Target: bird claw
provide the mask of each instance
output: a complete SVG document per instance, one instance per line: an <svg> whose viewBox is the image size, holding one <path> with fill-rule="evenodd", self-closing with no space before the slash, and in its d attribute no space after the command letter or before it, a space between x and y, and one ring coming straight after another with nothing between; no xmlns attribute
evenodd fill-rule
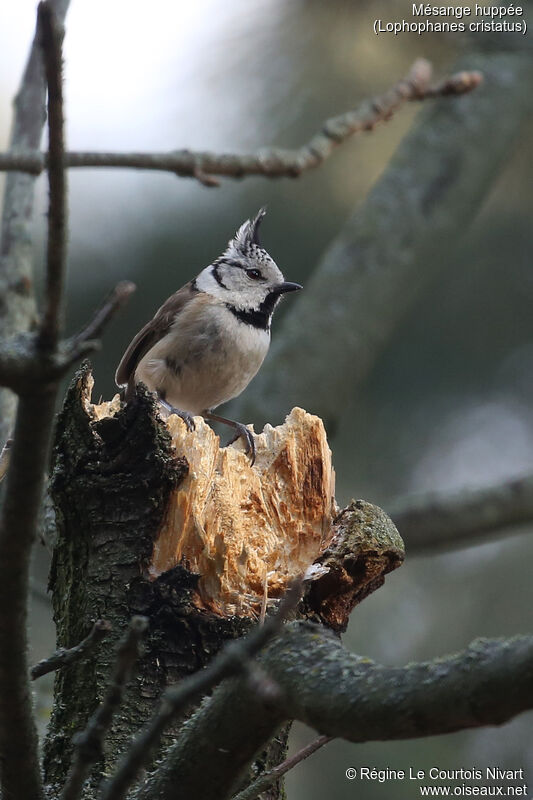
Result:
<svg viewBox="0 0 533 800"><path fill-rule="evenodd" d="M173 413L180 417L185 423L187 428L189 432L194 432L196 427L193 416L188 412L184 411L174 408L172 408L171 413Z"/></svg>
<svg viewBox="0 0 533 800"><path fill-rule="evenodd" d="M174 414L178 416L184 421L189 432L193 432L196 427L193 415L190 413L177 408L171 405L165 400L159 398L161 405L168 411L170 415Z"/></svg>
<svg viewBox="0 0 533 800"><path fill-rule="evenodd" d="M228 446L232 444L240 438L244 439L245 453L250 456L250 465L253 466L256 459L256 448L254 435L243 423L235 423L236 433L234 437L228 442Z"/></svg>

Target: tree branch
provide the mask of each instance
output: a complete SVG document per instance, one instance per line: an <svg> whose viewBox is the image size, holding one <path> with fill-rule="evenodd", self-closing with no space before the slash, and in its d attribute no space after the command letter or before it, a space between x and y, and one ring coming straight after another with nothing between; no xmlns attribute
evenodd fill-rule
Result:
<svg viewBox="0 0 533 800"><path fill-rule="evenodd" d="M22 333L0 342L0 385L9 387L19 394L32 394L41 391L42 387L59 382L75 361L87 353L95 349L99 345L93 340L86 341L74 339L59 343L57 349L52 353L44 354L37 348L36 335L32 333Z"/></svg>
<svg viewBox="0 0 533 800"><path fill-rule="evenodd" d="M533 111L533 63L530 52L496 50L469 54L468 64L484 74L483 87L450 103L442 101L431 105L411 129L364 203L349 220L327 250L292 311L286 315L275 333L269 357L248 391L232 404L231 412L236 418L261 424L281 420L292 406L301 404L324 419L331 436L346 409L352 409L359 388L408 309L442 270L450 268L450 242L456 242L476 215L516 138ZM326 320L327 334L315 321ZM498 126L492 123L497 108Z"/></svg>
<svg viewBox="0 0 533 800"><path fill-rule="evenodd" d="M39 348L48 351L53 351L57 344L62 323L64 295L63 288L66 265L66 176L64 166L64 134L62 78L62 46L63 32L59 28L51 7L42 1L38 7L38 26L40 27L46 80L48 89L48 129L49 135L48 168L49 196L45 299L45 308L39 333L38 344Z"/></svg>
<svg viewBox="0 0 533 800"><path fill-rule="evenodd" d="M122 281L114 288L87 324L80 332L69 339L62 341L52 353L44 353L39 349L37 338L33 333L23 333L0 342L0 385L8 386L19 394L38 392L42 386L59 382L73 365L81 358L99 347L100 343L95 337L101 335L105 327L115 314L124 304L135 289L135 285L128 281ZM6 472L11 444L9 439L0 455L0 479Z"/></svg>
<svg viewBox="0 0 533 800"><path fill-rule="evenodd" d="M100 800L122 800L149 757L152 749L159 741L162 733L172 720L183 714L192 703L197 702L216 685L225 678L244 673L247 678L246 684L261 705L265 705L265 691L257 691L257 675L250 675L250 661L280 629L284 621L297 605L301 595L302 586L301 581L294 581L286 593L280 604L276 614L266 619L264 624L258 626L247 637L228 643L206 668L182 680L178 686L167 689L164 693L159 711L147 724L133 742L118 766L117 771L104 786ZM272 684L269 680L270 685L267 689L269 705L273 703L277 694L271 690Z"/></svg>
<svg viewBox="0 0 533 800"><path fill-rule="evenodd" d="M304 760L308 758L325 745L331 741L333 737L325 736L320 736L309 744L290 757L273 769L263 775L236 795L232 800L255 800L259 794L267 789L273 783L278 780Z"/></svg>
<svg viewBox="0 0 533 800"><path fill-rule="evenodd" d="M70 348L75 352L81 344L98 338L109 321L122 306L126 303L130 296L136 289L135 284L129 281L120 281L109 294L84 328L69 341Z"/></svg>
<svg viewBox="0 0 533 800"><path fill-rule="evenodd" d="M44 468L48 453L49 436L55 409L55 392L43 389L40 395L22 395L19 400L10 465L6 478L6 490L0 517L0 643L0 750L2 756L1 776L3 795L14 800L39 800L42 796L42 788L27 662L27 606L29 561L38 521L43 482Z"/></svg>
<svg viewBox="0 0 533 800"><path fill-rule="evenodd" d="M33 285L32 225L35 175L18 172L9 175L6 179L1 227L0 270L0 338L6 338L16 332L30 329L35 316L35 303ZM36 34L32 44L22 80L14 104L15 111L8 156L16 158L21 151L36 150L40 144L45 117L44 109L46 92L41 51ZM15 409L15 397L11 392L0 390L0 443L5 441L11 430ZM60 24L64 21L70 0L49 0Z"/></svg>
<svg viewBox="0 0 533 800"><path fill-rule="evenodd" d="M104 740L112 721L113 716L120 706L125 688L139 655L141 641L148 627L147 617L136 616L131 620L129 628L118 649L116 663L111 682L103 701L89 720L84 731L75 735L75 752L72 767L61 795L62 800L77 800L81 795L90 767L101 757Z"/></svg>
<svg viewBox="0 0 533 800"><path fill-rule="evenodd" d="M286 702L292 716L330 736L341 737L353 742L414 738L441 734L488 725L500 725L522 712L533 708L533 636L519 636L509 639L477 639L463 652L429 661L400 667L385 667L345 651L340 643L327 633L317 638L317 632L310 625L294 625L288 632L277 652L269 644L263 664L286 693ZM311 667L316 663L327 664L326 670L318 672Z"/></svg>
<svg viewBox="0 0 533 800"><path fill-rule="evenodd" d="M101 619L95 622L91 631L81 642L69 649L61 648L59 649L49 657L40 661L30 669L31 680L35 680L51 672L69 665L87 657L90 653L107 634L111 629L110 623L105 620Z"/></svg>
<svg viewBox="0 0 533 800"><path fill-rule="evenodd" d="M319 166L331 155L335 148L357 133L372 130L378 123L388 121L404 103L442 96L465 94L477 87L483 78L479 72L462 72L445 79L434 86L430 86L431 66L425 59L418 59L413 65L408 75L382 95L363 103L359 108L326 120L319 131L305 144L294 150L278 148L263 148L256 153L247 155L226 153L220 154L182 150L166 153L99 153L83 152L66 154L65 165L71 167L131 168L172 172L177 176L194 178L207 186L219 186L219 181L212 176L218 175L230 178L241 178L248 175L262 175L268 177L298 177L304 172ZM0 154L0 170L22 170L36 176L46 168L47 160L43 153L29 152L13 154Z"/></svg>
<svg viewBox="0 0 533 800"><path fill-rule="evenodd" d="M51 381L20 395L4 500L0 515L0 608L4 611L0 616L0 739L2 794L12 800L39 800L44 795L38 754L38 745L32 706L27 659L27 604L29 588L29 564L32 545L36 534L50 437L59 382ZM47 35L47 25L54 13L53 7L40 4L36 39L43 44L47 60L61 59L60 45ZM49 236L54 237L58 219L62 216L63 195L56 182L53 189L55 211L49 219ZM62 100L60 95L52 101L52 112L49 122L54 132L49 140L57 139L57 127L62 117L55 106ZM54 270L54 265L47 264L47 270ZM48 78L55 80L49 69ZM49 51L58 47L53 56ZM8 240L7 245L16 246Z"/></svg>
<svg viewBox="0 0 533 800"><path fill-rule="evenodd" d="M283 692L283 702L276 707L264 708L240 680L233 679L222 684L191 718L161 764L135 795L135 800L174 800L177 785L184 797L200 797L204 800L223 800L233 795L238 769L244 770L257 751L285 719L299 719L328 736L341 737L353 742L398 739L437 735L479 726L502 724L521 712L533 708L533 637L521 636L508 640L477 640L462 653L428 662L399 667L385 667L346 651L335 636L319 627L308 623L289 623L279 636L268 644L261 657L261 663ZM209 771L204 767L209 756Z"/></svg>
<svg viewBox="0 0 533 800"><path fill-rule="evenodd" d="M391 515L403 538L409 553L423 553L434 550L466 547L493 536L511 535L517 533L517 526L533 523L533 474L507 482L480 489L461 492L449 495L435 494L401 502L391 511Z"/></svg>

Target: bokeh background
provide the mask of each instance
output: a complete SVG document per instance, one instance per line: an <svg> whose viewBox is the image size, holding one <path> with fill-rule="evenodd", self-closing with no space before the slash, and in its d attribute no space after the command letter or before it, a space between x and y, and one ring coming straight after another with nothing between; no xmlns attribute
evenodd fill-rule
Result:
<svg viewBox="0 0 533 800"><path fill-rule="evenodd" d="M245 151L269 144L292 147L306 140L327 118L394 84L418 55L431 58L437 73L444 73L461 54L467 66L471 42L446 34L374 36L373 18L395 19L410 14L411 3L398 1L312 0L154 0L150 5L136 0L73 0L68 16L65 49L67 132L70 149L131 150L203 149ZM533 276L532 265L533 162L531 128L509 147L508 160L473 226L449 243L450 267L404 320L351 407L351 422L331 441L339 472L339 503L359 496L387 508L405 495L483 486L533 471ZM384 127L344 144L320 169L297 180L251 178L212 189L170 175L119 170L71 170L70 177L69 330L76 330L117 280L129 278L140 288L106 335L104 351L94 358L96 396L111 397L115 365L129 340L167 296L217 256L236 227L262 205L269 206L262 239L287 276L305 284L322 253L383 170L418 110L409 106ZM345 646L385 664L400 665L464 648L475 636L507 636L531 629L533 538L526 533L448 554L411 558L353 613ZM410 783L351 783L343 776L347 767L410 768L525 768L533 784L532 717L525 714L504 727L399 743L331 744L288 776L290 800L407 798L418 796ZM34 29L36 0L0 4L0 147L6 148L11 106ZM45 589L48 555L43 547L35 555L32 630L34 660L53 649L53 625ZM35 262L42 265L46 191L40 179L35 227ZM293 734L294 749L314 735L298 725ZM38 701L43 726L51 699L41 690ZM299 403L313 412L312 394ZM292 297L280 313L294 313Z"/></svg>

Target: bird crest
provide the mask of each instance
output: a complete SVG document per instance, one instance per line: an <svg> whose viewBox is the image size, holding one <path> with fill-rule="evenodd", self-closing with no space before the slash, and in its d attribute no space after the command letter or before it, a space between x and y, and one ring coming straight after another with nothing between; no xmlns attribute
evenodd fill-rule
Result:
<svg viewBox="0 0 533 800"><path fill-rule="evenodd" d="M261 247L258 236L258 229L266 213L266 208L262 207L258 212L254 218L248 220L241 225L230 244L232 244L244 254L247 254L256 247Z"/></svg>

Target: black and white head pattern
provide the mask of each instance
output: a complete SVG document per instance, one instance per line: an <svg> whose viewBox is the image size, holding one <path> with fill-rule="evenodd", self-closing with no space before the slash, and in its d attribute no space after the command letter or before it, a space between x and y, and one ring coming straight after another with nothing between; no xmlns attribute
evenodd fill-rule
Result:
<svg viewBox="0 0 533 800"><path fill-rule="evenodd" d="M230 241L224 253L200 273L196 280L196 288L222 300L240 321L268 330L272 314L281 296L279 288L284 281L283 275L272 258L260 244L258 237L258 228L266 212L263 207L255 217L244 222Z"/></svg>

